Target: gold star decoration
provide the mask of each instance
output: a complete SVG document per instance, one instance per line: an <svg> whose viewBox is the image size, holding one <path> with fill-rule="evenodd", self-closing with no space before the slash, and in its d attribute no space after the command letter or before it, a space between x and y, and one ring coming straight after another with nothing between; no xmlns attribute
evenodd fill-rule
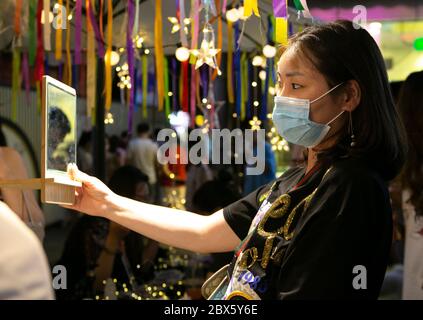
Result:
<svg viewBox="0 0 423 320"><path fill-rule="evenodd" d="M177 17L168 17L168 19L172 24L173 25L171 31L172 34L178 32L181 28L181 24ZM185 18L183 21L184 26L184 30L185 34L188 34L188 26L191 22L191 19L189 18Z"/></svg>
<svg viewBox="0 0 423 320"><path fill-rule="evenodd" d="M251 129L254 130L260 130L261 120L259 120L255 115L249 122L250 126L251 124Z"/></svg>

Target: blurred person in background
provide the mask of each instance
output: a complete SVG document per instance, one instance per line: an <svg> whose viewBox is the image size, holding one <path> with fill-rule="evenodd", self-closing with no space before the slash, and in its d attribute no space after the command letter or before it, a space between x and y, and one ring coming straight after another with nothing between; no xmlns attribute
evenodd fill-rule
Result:
<svg viewBox="0 0 423 320"><path fill-rule="evenodd" d="M400 184L402 209L405 225L405 245L404 268L403 299L416 299L423 300L423 89L423 71L410 74L405 81L401 90L398 102L398 108L405 126L408 142L409 150L407 156L405 165L399 180Z"/></svg>
<svg viewBox="0 0 423 320"><path fill-rule="evenodd" d="M58 264L64 265L67 269L68 281L68 290L57 290L58 299L75 300L73 299L93 298L97 295L103 297L115 298L115 292L124 290L124 283L131 292L136 292L140 284L149 279L152 275L155 257L158 250L158 243L142 236L106 219L84 216L76 224L72 230L66 242L63 254ZM109 182L109 186L116 194L140 201L148 201L149 197L148 177L132 166L125 166L116 170ZM113 290L108 289L112 294L105 292L105 282L110 283L109 279L117 279L116 283L112 282Z"/></svg>

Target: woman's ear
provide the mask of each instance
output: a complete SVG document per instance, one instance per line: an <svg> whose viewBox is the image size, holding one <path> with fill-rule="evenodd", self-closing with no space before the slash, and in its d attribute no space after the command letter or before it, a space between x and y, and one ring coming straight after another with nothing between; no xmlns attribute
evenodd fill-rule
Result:
<svg viewBox="0 0 423 320"><path fill-rule="evenodd" d="M357 81L355 80L348 80L345 84L344 89L344 93L342 96L343 101L341 102L343 103L342 110L350 112L354 111L355 109L359 104L361 100L361 89Z"/></svg>

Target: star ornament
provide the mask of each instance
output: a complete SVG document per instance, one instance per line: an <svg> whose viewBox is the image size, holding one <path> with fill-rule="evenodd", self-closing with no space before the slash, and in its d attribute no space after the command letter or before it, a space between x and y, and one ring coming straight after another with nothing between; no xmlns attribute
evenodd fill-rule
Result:
<svg viewBox="0 0 423 320"><path fill-rule="evenodd" d="M251 124L251 129L254 130L260 130L261 120L259 120L255 115L249 122L250 126Z"/></svg>
<svg viewBox="0 0 423 320"><path fill-rule="evenodd" d="M208 42L207 40L203 40L201 44L200 49L197 49L191 50L191 53L197 58L195 66L196 70L204 64L206 64L213 68L218 70L218 74L221 73L216 63L216 54L222 50L214 48L214 46L212 42Z"/></svg>

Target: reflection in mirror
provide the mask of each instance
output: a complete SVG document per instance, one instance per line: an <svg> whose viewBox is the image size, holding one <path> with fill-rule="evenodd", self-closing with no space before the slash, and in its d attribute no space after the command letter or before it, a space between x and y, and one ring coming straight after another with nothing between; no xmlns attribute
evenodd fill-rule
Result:
<svg viewBox="0 0 423 320"><path fill-rule="evenodd" d="M47 133L47 170L51 170L66 171L67 165L69 163L76 162L76 138L75 122L76 110L76 97L49 83L47 93L48 119L47 124L48 128Z"/></svg>

